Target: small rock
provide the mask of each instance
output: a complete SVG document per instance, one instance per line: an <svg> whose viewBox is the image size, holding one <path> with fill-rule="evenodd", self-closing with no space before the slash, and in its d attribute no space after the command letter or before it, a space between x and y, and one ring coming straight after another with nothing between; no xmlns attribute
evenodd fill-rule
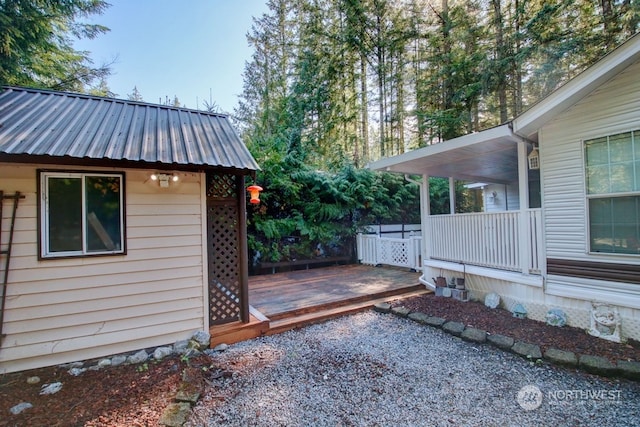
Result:
<svg viewBox="0 0 640 427"><path fill-rule="evenodd" d="M385 302L381 302L374 305L374 311L382 313L390 313L391 309L391 305L390 304Z"/></svg>
<svg viewBox="0 0 640 427"><path fill-rule="evenodd" d="M56 383L45 384L43 385L39 394L42 395L47 395L54 394L61 390L62 388L62 383L60 382L54 382Z"/></svg>
<svg viewBox="0 0 640 427"><path fill-rule="evenodd" d="M426 324L427 320L429 316L423 313L417 312L413 312L408 315L408 318L420 324Z"/></svg>
<svg viewBox="0 0 640 427"><path fill-rule="evenodd" d="M204 349L209 348L210 344L210 341L211 337L209 333L204 331L197 331L192 335L191 340L192 340L196 341L199 345L198 349Z"/></svg>
<svg viewBox="0 0 640 427"><path fill-rule="evenodd" d="M487 336L486 331L475 328L468 327L463 330L460 336L463 340L478 343L482 343L486 342Z"/></svg>
<svg viewBox="0 0 640 427"><path fill-rule="evenodd" d="M28 378L27 377L26 383L32 385L37 384L40 382L40 378L37 376L32 376Z"/></svg>
<svg viewBox="0 0 640 427"><path fill-rule="evenodd" d="M446 332L458 337L461 335L465 328L464 324L460 322L450 321L448 321L442 325L442 329Z"/></svg>
<svg viewBox="0 0 640 427"><path fill-rule="evenodd" d="M111 366L119 366L123 364L127 361L127 357L123 355L116 355L111 358Z"/></svg>
<svg viewBox="0 0 640 427"><path fill-rule="evenodd" d="M184 354L182 353L186 352L189 347L189 340L181 340L174 343L173 347L175 352L179 354Z"/></svg>
<svg viewBox="0 0 640 427"><path fill-rule="evenodd" d="M171 404L166 408L158 422L161 425L169 427L180 427L186 422L189 415L191 411L191 405L188 403L182 402Z"/></svg>
<svg viewBox="0 0 640 427"><path fill-rule="evenodd" d="M604 357L587 355L580 355L579 360L579 367L590 373L591 373L608 377L615 376L618 372L617 367Z"/></svg>
<svg viewBox="0 0 640 427"><path fill-rule="evenodd" d="M537 345L521 342L516 342L511 349L514 353L531 360L537 360L542 358L540 347Z"/></svg>
<svg viewBox="0 0 640 427"><path fill-rule="evenodd" d="M410 314L410 310L408 308L404 307L395 307L391 309L391 311L392 313L400 317L406 318Z"/></svg>
<svg viewBox="0 0 640 427"><path fill-rule="evenodd" d="M173 349L170 347L159 347L154 350L153 357L156 360L161 360L169 356L173 353Z"/></svg>
<svg viewBox="0 0 640 427"><path fill-rule="evenodd" d="M441 328L443 325L446 321L446 319L439 317L431 316L426 319L426 324L430 326Z"/></svg>
<svg viewBox="0 0 640 427"><path fill-rule="evenodd" d="M509 350L513 347L514 343L514 339L510 337L499 334L492 334L487 336L487 341L499 348L505 350Z"/></svg>
<svg viewBox="0 0 640 427"><path fill-rule="evenodd" d="M132 355L127 358L127 362L130 364L137 364L146 362L148 360L149 356L145 350L141 350L136 353Z"/></svg>
<svg viewBox="0 0 640 427"><path fill-rule="evenodd" d="M34 406L30 403L26 402L23 402L16 405L11 408L10 409L11 414L16 415L17 415L24 411L24 410L32 408Z"/></svg>
<svg viewBox="0 0 640 427"><path fill-rule="evenodd" d="M77 362L73 362L65 364L59 365L60 368L63 369L79 368L83 366L84 364L84 363L80 361L75 361Z"/></svg>
<svg viewBox="0 0 640 427"><path fill-rule="evenodd" d="M222 352L226 351L229 347L229 345L225 343L220 343L222 344L218 344L213 350L213 351L218 352Z"/></svg>
<svg viewBox="0 0 640 427"><path fill-rule="evenodd" d="M71 375L74 376L78 376L87 371L87 369L85 368L72 368L67 372Z"/></svg>
<svg viewBox="0 0 640 427"><path fill-rule="evenodd" d="M622 376L629 379L636 380L636 381L640 380L640 362L632 361L618 361L617 366Z"/></svg>
<svg viewBox="0 0 640 427"><path fill-rule="evenodd" d="M545 359L550 361L555 364L560 365L572 367L576 367L578 363L578 360L575 353L561 350L553 348L549 348L544 354Z"/></svg>
<svg viewBox="0 0 640 427"><path fill-rule="evenodd" d="M103 368L111 366L113 365L112 359L104 358L106 359L101 359L97 364L97 365L99 368ZM114 358L115 360L115 357Z"/></svg>

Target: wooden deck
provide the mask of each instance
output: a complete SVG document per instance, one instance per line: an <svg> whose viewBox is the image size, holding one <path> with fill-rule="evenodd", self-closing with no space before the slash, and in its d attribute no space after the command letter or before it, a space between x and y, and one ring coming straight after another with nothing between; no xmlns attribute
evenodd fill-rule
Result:
<svg viewBox="0 0 640 427"><path fill-rule="evenodd" d="M264 335L274 334L331 318L367 309L379 302L423 294L429 291L418 281L419 273L411 272L406 269L381 268L358 265L345 265L325 268L302 270L249 277L249 296L251 319L249 323L238 323L217 326L210 329L212 346L222 343L229 344Z"/></svg>

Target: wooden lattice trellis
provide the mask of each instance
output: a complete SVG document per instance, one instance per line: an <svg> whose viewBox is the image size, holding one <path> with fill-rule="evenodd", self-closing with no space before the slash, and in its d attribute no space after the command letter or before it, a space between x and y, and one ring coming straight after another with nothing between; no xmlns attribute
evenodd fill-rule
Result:
<svg viewBox="0 0 640 427"><path fill-rule="evenodd" d="M239 203L239 191L242 191L242 177L231 175L208 174L207 181L208 244L209 294L209 319L210 325L222 324L234 321L242 320L242 308L246 297L243 292L242 269L241 238L241 211Z"/></svg>

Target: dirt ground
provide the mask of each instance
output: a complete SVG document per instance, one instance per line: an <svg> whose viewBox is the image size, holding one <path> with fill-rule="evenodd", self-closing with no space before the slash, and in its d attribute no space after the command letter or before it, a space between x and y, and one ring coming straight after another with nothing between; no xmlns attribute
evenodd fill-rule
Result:
<svg viewBox="0 0 640 427"><path fill-rule="evenodd" d="M184 376L203 383L219 370L207 356L201 356L187 361L174 356L160 362L104 368L98 371L89 370L78 376L69 375L68 368L52 367L9 374L0 376L0 426L156 426L164 410L173 399ZM640 344L634 341L622 345L590 336L580 329L567 327L557 328L529 319L515 319L509 311L498 309L492 310L480 303L470 302L465 303L448 298L435 297L431 294L404 300L396 304L430 315L457 321L496 334L508 335L517 340L538 344L544 349L552 347L581 354L587 354L606 357L613 361L628 360L640 361ZM63 385L60 392L50 395L39 395L42 385L60 381ZM17 415L11 415L10 408L22 402L29 402L34 406ZM28 384L27 379L36 376L40 378L39 384Z"/></svg>

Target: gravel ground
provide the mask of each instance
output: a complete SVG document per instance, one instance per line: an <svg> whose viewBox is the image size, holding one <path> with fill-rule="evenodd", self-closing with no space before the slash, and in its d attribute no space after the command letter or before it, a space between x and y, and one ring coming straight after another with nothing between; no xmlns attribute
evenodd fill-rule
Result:
<svg viewBox="0 0 640 427"><path fill-rule="evenodd" d="M442 331L391 315L369 311L298 330L236 344L214 358L214 364L222 369L209 383L205 394L193 411L188 426L457 426L640 426L640 383L623 380L601 378L580 372L542 364L536 364L488 345L470 344Z"/></svg>

